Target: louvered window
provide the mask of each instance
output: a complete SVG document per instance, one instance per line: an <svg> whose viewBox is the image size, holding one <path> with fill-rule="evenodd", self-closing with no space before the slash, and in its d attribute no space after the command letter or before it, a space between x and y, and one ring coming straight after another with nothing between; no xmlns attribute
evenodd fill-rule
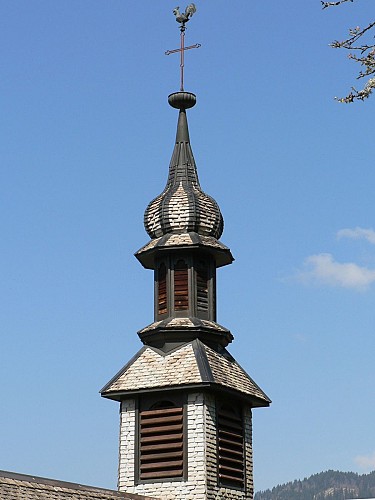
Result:
<svg viewBox="0 0 375 500"><path fill-rule="evenodd" d="M234 409L228 405L222 405L218 411L218 470L220 484L237 488L244 488L244 445L243 424L241 415L236 413Z"/></svg>
<svg viewBox="0 0 375 500"><path fill-rule="evenodd" d="M175 266L174 271L174 307L175 311L180 311L187 310L189 305L188 288L188 268L186 263L182 260L178 260Z"/></svg>
<svg viewBox="0 0 375 500"><path fill-rule="evenodd" d="M166 267L164 263L159 266L158 273L158 315L167 314L167 273Z"/></svg>
<svg viewBox="0 0 375 500"><path fill-rule="evenodd" d="M171 402L170 405L158 405L157 408L140 412L140 455L139 476L141 480L161 480L165 478L176 478L183 477L184 470L183 465L184 444L183 435L183 407L173 407ZM159 406L169 406L161 408Z"/></svg>
<svg viewBox="0 0 375 500"><path fill-rule="evenodd" d="M200 311L208 311L208 271L207 264L203 261L199 261L196 268L197 295L197 309Z"/></svg>

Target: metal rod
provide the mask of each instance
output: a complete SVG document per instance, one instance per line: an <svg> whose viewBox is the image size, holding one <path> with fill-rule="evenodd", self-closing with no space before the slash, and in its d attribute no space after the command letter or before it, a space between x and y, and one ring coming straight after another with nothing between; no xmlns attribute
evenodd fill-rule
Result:
<svg viewBox="0 0 375 500"><path fill-rule="evenodd" d="M180 91L184 91L184 68L185 50L196 48L200 48L201 44L196 44L186 47L185 46L185 38L186 24L192 16L196 11L195 3L190 3L186 8L184 13L180 13L179 7L177 7L172 11L176 17L176 21L180 24L180 48L166 51L164 55L169 55L175 53L180 52Z"/></svg>
<svg viewBox="0 0 375 500"><path fill-rule="evenodd" d="M183 91L184 89L184 54L185 50L184 46L185 28L184 26L181 26L181 53L180 58L181 78L181 85L180 90Z"/></svg>

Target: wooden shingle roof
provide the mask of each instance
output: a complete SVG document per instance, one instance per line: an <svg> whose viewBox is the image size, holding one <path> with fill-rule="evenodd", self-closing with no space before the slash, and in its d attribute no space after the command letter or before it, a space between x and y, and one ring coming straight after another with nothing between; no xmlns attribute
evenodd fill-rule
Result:
<svg viewBox="0 0 375 500"><path fill-rule="evenodd" d="M0 499L3 500L154 500L150 497L142 496L118 492L117 491L87 486L78 484L10 472L0 471Z"/></svg>
<svg viewBox="0 0 375 500"><path fill-rule="evenodd" d="M216 350L206 345L198 339L180 345L167 352L151 346L144 346L128 364L123 367L120 371L101 391L102 396L120 401L126 395L138 392L147 392L151 390L180 389L206 387L224 389L250 400L253 407L269 405L271 401L267 396L230 354L225 348L221 347Z"/></svg>
<svg viewBox="0 0 375 500"><path fill-rule="evenodd" d="M177 128L176 141L169 168L169 173L166 187L161 194L151 201L145 211L144 220L145 229L152 239L157 238L169 233L180 234L194 232L203 236L210 236L219 239L223 231L223 218L217 203L213 198L202 191L199 181L195 162L190 143L186 113L186 109L192 107L196 101L195 95L187 92L178 92L170 95L168 101L172 107L179 109L179 115Z"/></svg>

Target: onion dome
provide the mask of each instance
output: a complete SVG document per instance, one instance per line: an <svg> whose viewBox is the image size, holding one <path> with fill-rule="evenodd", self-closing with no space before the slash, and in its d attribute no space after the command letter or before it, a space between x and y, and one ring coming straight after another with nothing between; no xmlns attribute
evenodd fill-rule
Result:
<svg viewBox="0 0 375 500"><path fill-rule="evenodd" d="M219 239L223 231L223 218L218 205L214 199L202 191L199 183L196 166L190 143L186 113L186 109L193 107L196 102L196 96L188 92L178 92L170 95L167 100L171 106L179 110L179 115L177 128L176 141L169 168L169 174L165 190L149 204L144 215L144 222L145 228L151 239L159 238L168 234L176 234L195 233L201 236Z"/></svg>

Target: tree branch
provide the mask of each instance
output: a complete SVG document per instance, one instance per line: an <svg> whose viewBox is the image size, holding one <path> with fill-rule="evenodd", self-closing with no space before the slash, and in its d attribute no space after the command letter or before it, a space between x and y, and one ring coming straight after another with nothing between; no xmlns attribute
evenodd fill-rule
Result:
<svg viewBox="0 0 375 500"><path fill-rule="evenodd" d="M349 2L353 2L355 0L337 0L339 1L329 2L325 1L321 1L322 7L324 9L332 6L336 6L349 1Z"/></svg>
<svg viewBox="0 0 375 500"><path fill-rule="evenodd" d="M342 41L336 40L329 45L333 48L343 48L352 51L357 51L357 55L350 52L348 58L360 64L362 68L359 72L356 78L360 79L371 75L375 75L375 43L367 43L364 38L369 36L371 31L375 29L375 21L372 21L364 28L357 27L349 29L349 37ZM360 91L352 87L351 91L346 97L340 98L334 98L340 102L350 103L356 100L364 100L371 95L375 88L375 78L370 78ZM321 1L323 9L333 6L337 6L347 2L353 2L354 0Z"/></svg>

